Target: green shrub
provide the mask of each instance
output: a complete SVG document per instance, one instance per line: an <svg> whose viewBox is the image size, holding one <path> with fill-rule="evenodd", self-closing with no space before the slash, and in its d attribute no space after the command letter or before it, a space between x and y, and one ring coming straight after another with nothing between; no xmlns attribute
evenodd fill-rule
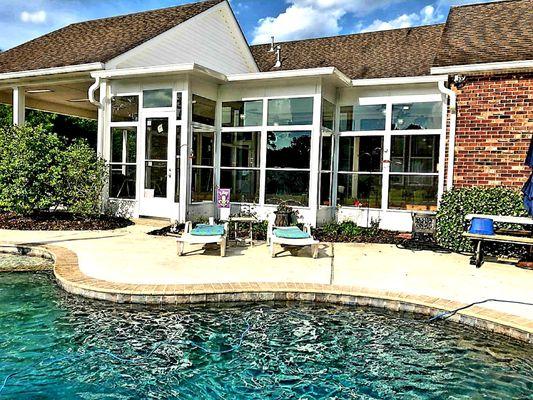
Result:
<svg viewBox="0 0 533 400"><path fill-rule="evenodd" d="M60 208L70 212L88 215L100 213L101 195L107 176L107 171L104 161L98 158L85 141L77 141L69 145L55 134L51 134L41 127L17 127L8 126L0 128L0 208L20 214L30 214L37 211L56 210Z"/></svg>
<svg viewBox="0 0 533 400"><path fill-rule="evenodd" d="M450 190L444 194L437 214L437 232L436 236L438 244L453 251L464 252L472 250L471 241L462 237L465 225L465 216L468 214L483 214L513 216L526 216L527 214L523 205L523 198L519 191L503 187L486 188L480 187L473 187L469 188L458 188ZM491 246L493 253L509 253L504 248L509 249L509 246Z"/></svg>

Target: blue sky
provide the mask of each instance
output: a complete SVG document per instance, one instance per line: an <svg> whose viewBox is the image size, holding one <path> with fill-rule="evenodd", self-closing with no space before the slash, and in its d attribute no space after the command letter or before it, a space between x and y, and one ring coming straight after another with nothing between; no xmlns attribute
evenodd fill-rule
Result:
<svg viewBox="0 0 533 400"><path fill-rule="evenodd" d="M484 2L488 0L230 0L238 19L249 42L254 44L267 42L273 33L278 41L291 40L413 26L444 22L450 6ZM70 23L187 3L192 0L0 0L0 24L2 31L0 38L0 49L5 50L66 25Z"/></svg>

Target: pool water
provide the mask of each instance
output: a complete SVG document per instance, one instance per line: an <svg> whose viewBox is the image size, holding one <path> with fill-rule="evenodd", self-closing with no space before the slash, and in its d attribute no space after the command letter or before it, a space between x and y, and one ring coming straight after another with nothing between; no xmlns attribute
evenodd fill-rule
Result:
<svg viewBox="0 0 533 400"><path fill-rule="evenodd" d="M121 399L146 398L161 399L463 399L527 399L533 391L533 349L531 345L448 322L428 324L426 318L372 309L302 303L280 303L161 307L122 305L91 301L70 295L57 288L50 274L7 273L0 275L0 386L8 378L0 394L0 398L27 399Z"/></svg>

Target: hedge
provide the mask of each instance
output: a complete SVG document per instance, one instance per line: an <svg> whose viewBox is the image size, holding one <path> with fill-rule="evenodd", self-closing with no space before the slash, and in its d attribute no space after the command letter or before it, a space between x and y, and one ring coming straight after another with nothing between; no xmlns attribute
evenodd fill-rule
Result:
<svg viewBox="0 0 533 400"><path fill-rule="evenodd" d="M437 215L437 231L436 238L439 245L457 252L468 252L472 251L471 241L461 236L464 231L465 218L466 214L483 214L513 216L528 216L523 204L523 198L520 191L503 187L472 187L468 188L456 188L444 193ZM492 254L507 254L517 249L508 246L490 246Z"/></svg>

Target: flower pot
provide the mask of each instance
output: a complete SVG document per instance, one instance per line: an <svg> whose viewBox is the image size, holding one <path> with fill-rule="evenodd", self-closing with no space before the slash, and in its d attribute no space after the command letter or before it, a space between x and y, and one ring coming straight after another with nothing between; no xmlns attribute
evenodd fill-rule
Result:
<svg viewBox="0 0 533 400"><path fill-rule="evenodd" d="M291 219L293 212L281 212L278 211L274 212L276 216L274 224L278 227L285 227L290 226Z"/></svg>

